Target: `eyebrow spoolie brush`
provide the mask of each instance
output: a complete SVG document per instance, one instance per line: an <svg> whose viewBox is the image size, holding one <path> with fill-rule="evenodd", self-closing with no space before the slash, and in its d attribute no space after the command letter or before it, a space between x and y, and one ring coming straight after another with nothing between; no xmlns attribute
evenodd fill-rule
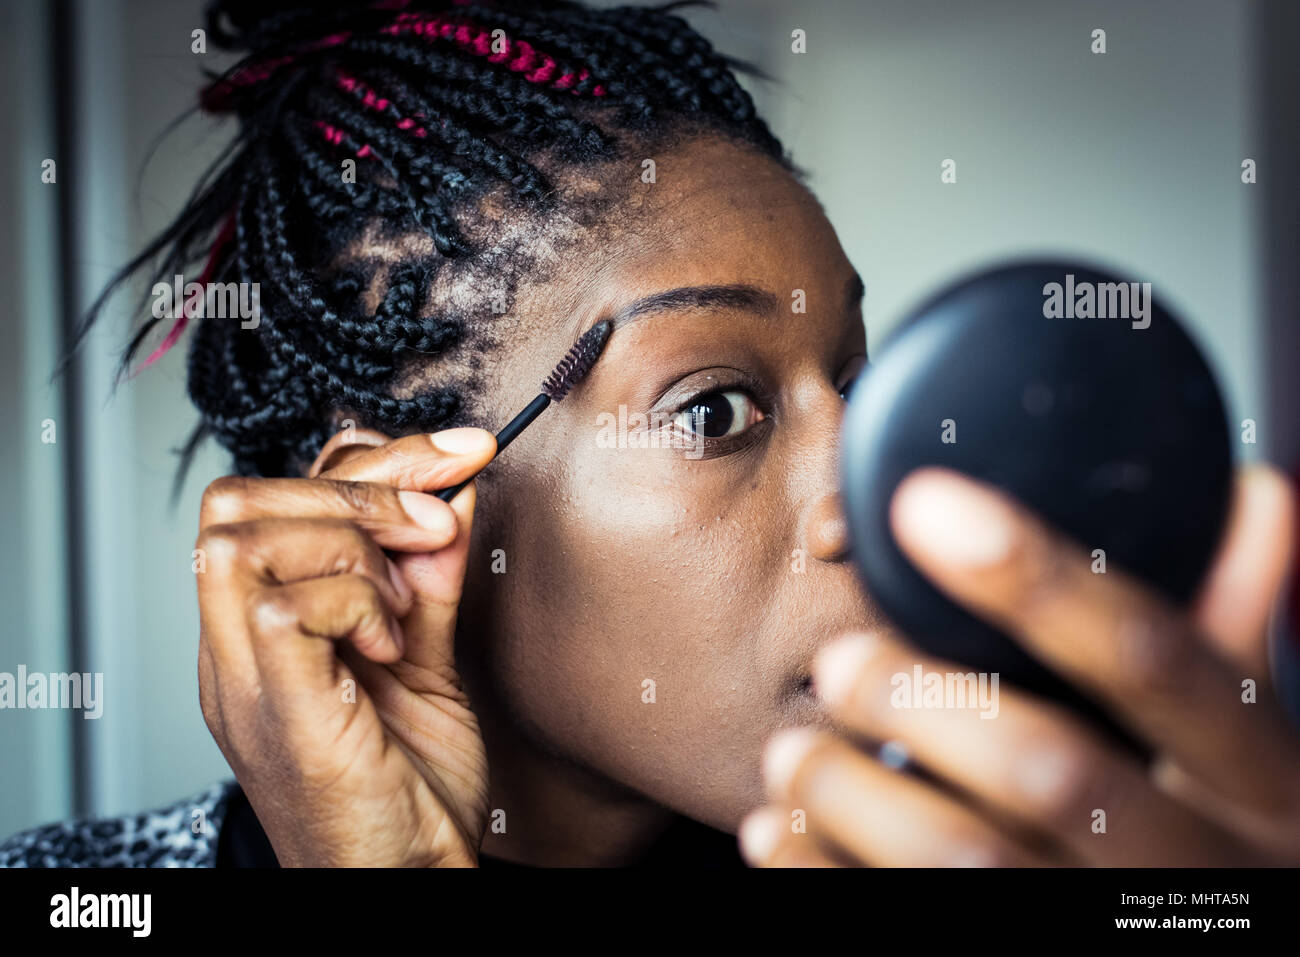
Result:
<svg viewBox="0 0 1300 957"><path fill-rule="evenodd" d="M613 326L612 320L607 319L599 322L582 335L542 384L541 393L496 434L497 450L494 459L553 401L561 401L569 391L586 377L603 351ZM457 485L438 491L437 498L449 503L474 477L474 475Z"/></svg>

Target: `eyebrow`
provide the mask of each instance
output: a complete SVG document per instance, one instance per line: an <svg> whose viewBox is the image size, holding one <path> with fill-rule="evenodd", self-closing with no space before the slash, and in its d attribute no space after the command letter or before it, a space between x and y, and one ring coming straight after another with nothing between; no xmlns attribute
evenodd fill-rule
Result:
<svg viewBox="0 0 1300 957"><path fill-rule="evenodd" d="M692 309L725 308L743 310L770 316L778 314L779 298L772 293L749 284L731 284L680 287L641 298L624 307L611 317L616 328L626 323L657 313ZM846 309L852 309L865 294L864 282L855 271L849 281L846 292Z"/></svg>
<svg viewBox="0 0 1300 957"><path fill-rule="evenodd" d="M615 327L655 313L693 309L720 308L738 309L763 314L776 314L778 302L774 294L748 284L725 285L693 286L676 288L641 298L624 307L612 316Z"/></svg>

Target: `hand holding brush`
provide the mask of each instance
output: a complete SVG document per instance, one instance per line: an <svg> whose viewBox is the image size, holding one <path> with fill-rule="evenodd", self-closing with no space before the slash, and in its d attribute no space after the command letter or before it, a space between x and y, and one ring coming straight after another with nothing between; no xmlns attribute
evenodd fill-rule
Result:
<svg viewBox="0 0 1300 957"><path fill-rule="evenodd" d="M561 401L573 387L584 379L602 353L612 328L612 320L606 319L596 324L583 334L541 385L541 393L496 434L498 455L554 401ZM437 493L437 498L449 503L475 476Z"/></svg>

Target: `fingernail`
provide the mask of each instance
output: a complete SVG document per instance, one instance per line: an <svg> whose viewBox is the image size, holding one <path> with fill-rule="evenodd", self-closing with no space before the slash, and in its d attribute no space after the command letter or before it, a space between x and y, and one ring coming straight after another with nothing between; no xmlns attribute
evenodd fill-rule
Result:
<svg viewBox="0 0 1300 957"><path fill-rule="evenodd" d="M782 836L782 821L768 808L764 808L749 815L743 820L738 833L739 844L743 857L752 865L759 865L769 861L779 844Z"/></svg>
<svg viewBox="0 0 1300 957"><path fill-rule="evenodd" d="M432 434L431 439L434 446L439 450L447 454L460 456L481 452L489 446L489 434L481 429L465 427L448 430Z"/></svg>
<svg viewBox="0 0 1300 957"><path fill-rule="evenodd" d="M817 739L815 732L805 726L780 730L771 738L765 750L763 765L764 776L769 788L776 793L787 793L796 773L803 761L816 743Z"/></svg>
<svg viewBox="0 0 1300 957"><path fill-rule="evenodd" d="M830 705L841 705L849 699L856 684L860 681L867 663L875 654L879 642L870 635L851 635L837 640L817 652L812 667L815 693Z"/></svg>
<svg viewBox="0 0 1300 957"><path fill-rule="evenodd" d="M975 567L997 564L1009 558L1015 543L1015 526L1013 514L1001 499L959 478L931 472L924 472L906 479L894 495L892 515L896 533L916 550L930 553L950 564Z"/></svg>
<svg viewBox="0 0 1300 957"><path fill-rule="evenodd" d="M428 530L448 534L453 530L455 518L448 506L432 496L413 491L401 491L398 495L401 505L411 519L418 525Z"/></svg>
<svg viewBox="0 0 1300 957"><path fill-rule="evenodd" d="M404 636L400 625L395 619L390 622L389 628L390 633L395 645L399 656L404 655Z"/></svg>

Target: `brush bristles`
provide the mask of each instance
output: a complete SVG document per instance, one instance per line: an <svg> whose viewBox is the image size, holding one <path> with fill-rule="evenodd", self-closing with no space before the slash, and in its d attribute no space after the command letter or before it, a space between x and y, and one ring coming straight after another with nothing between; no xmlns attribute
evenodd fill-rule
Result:
<svg viewBox="0 0 1300 957"><path fill-rule="evenodd" d="M612 321L603 320L584 333L542 384L542 391L554 401L559 401L587 375L601 354L612 329Z"/></svg>

